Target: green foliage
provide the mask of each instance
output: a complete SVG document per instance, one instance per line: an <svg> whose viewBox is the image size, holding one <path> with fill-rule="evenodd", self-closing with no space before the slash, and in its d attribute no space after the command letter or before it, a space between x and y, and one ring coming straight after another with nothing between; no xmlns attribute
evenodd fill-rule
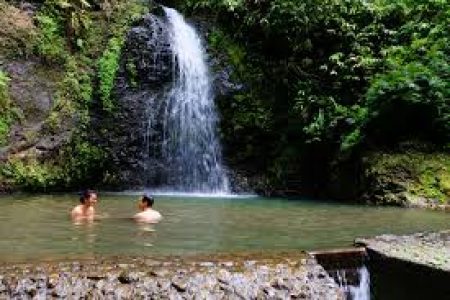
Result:
<svg viewBox="0 0 450 300"><path fill-rule="evenodd" d="M233 11L239 7L243 5L244 1L242 0L186 0L188 1L184 1L186 6L190 8L196 9L209 8L223 9L229 11Z"/></svg>
<svg viewBox="0 0 450 300"><path fill-rule="evenodd" d="M0 146L3 146L6 142L6 138L9 132L10 126L9 121L2 117L0 117Z"/></svg>
<svg viewBox="0 0 450 300"><path fill-rule="evenodd" d="M115 82L116 74L119 68L119 62L121 50L123 43L123 39L116 38L112 38L109 42L107 47L99 61L99 66L98 70L100 83L99 84L100 95L102 102L103 108L107 111L111 111L114 107L111 95L112 90Z"/></svg>
<svg viewBox="0 0 450 300"><path fill-rule="evenodd" d="M9 95L9 91L8 83L10 79L9 78L6 73L0 70L0 146L4 145L7 136L9 132L10 126L13 118L11 101Z"/></svg>
<svg viewBox="0 0 450 300"><path fill-rule="evenodd" d="M332 164L359 155L373 147L393 147L398 143L415 137L444 146L450 140L449 75L449 21L450 10L448 1L436 0L367 1L357 0L308 0L304 1L286 0L236 1L205 0L184 2L190 13L207 12L216 18L221 30L214 30L208 37L211 46L224 55L227 63L233 67L231 78L245 87L226 101L220 101L221 109L225 119L222 123L227 136L225 140L228 151L239 156L245 151L245 157L266 157L270 162L265 169L283 182L305 179L317 183L326 182ZM242 111L249 111L248 116L243 116L235 106L243 106ZM263 126L254 126L259 119L266 120ZM243 145L238 140L244 140L252 145ZM302 176L312 177L315 173L318 178L311 179ZM260 142L270 139L270 143Z"/></svg>
<svg viewBox="0 0 450 300"><path fill-rule="evenodd" d="M65 29L66 38L70 46L76 45L79 49L83 47L83 35L89 28L91 24L91 20L88 11L91 7L88 1L84 0L49 0L45 3L55 8L59 14L61 18L62 23Z"/></svg>
<svg viewBox="0 0 450 300"><path fill-rule="evenodd" d="M386 71L374 77L366 95L369 117L366 123L373 123L378 126L382 122L387 126L398 127L392 132L398 135L403 134L416 135L420 133L439 143L444 143L450 141L450 80L450 62L449 55L450 51L448 19L450 15L450 5L444 1L421 1L419 8L414 6L408 14L411 19L398 29L398 38L406 39L408 43L396 44L384 49L386 60ZM409 112L400 119L392 120L394 110ZM421 123L421 129L414 125L414 120ZM424 13L430 14L429 19L422 18ZM385 132L389 132L392 128L384 128ZM405 131L399 133L399 127ZM409 124L401 124L407 120Z"/></svg>
<svg viewBox="0 0 450 300"><path fill-rule="evenodd" d="M49 189L53 189L61 183L62 175L59 168L49 164L44 164L33 159L28 161L25 161L17 159L10 160L0 168L0 174L4 177L12 181L14 186L29 191L46 191Z"/></svg>
<svg viewBox="0 0 450 300"><path fill-rule="evenodd" d="M10 102L8 88L8 84L10 79L4 71L0 70L0 111L4 111L8 110L10 106Z"/></svg>
<svg viewBox="0 0 450 300"><path fill-rule="evenodd" d="M112 91L114 86L117 70L118 72L122 47L124 43L127 30L130 28L131 24L140 18L150 8L146 7L142 2L129 1L131 2L118 3L115 7L115 9L110 16L116 20L111 26L110 33L111 38L108 41L104 51L103 51L98 63L99 93L103 108L105 111L112 112L115 106ZM133 85L136 74L135 66L128 64L127 66L127 70L130 76L130 80Z"/></svg>
<svg viewBox="0 0 450 300"><path fill-rule="evenodd" d="M0 175L12 182L13 187L29 191L48 191L63 190L67 188L89 186L96 182L101 182L103 178L103 166L105 159L105 154L99 147L95 146L76 135L74 139L61 150L60 156L60 161L48 162L38 160L33 158L26 160L16 159L11 159L5 164L0 167Z"/></svg>
<svg viewBox="0 0 450 300"><path fill-rule="evenodd" d="M74 58L71 58L66 65L66 74L63 80L60 91L64 94L60 96L67 99L72 98L74 102L78 104L82 109L88 109L90 100L92 99L92 87L91 78L90 74L89 69L83 68L85 65L82 61L78 61Z"/></svg>
<svg viewBox="0 0 450 300"><path fill-rule="evenodd" d="M222 139L229 145L229 151L233 152L231 164L248 164L259 165L261 169L265 168L266 161L258 159L259 155L257 153L259 148L255 146L259 141L268 139L270 134L270 130L273 126L273 120L271 110L265 99L257 89L260 85L251 85L252 82L260 82L264 76L258 66L247 59L248 55L243 45L232 39L232 37L221 29L214 28L208 35L208 40L210 47L210 51L214 52L214 56L221 58L220 60L226 64L219 67L223 68L231 68L232 71L230 75L231 79L236 82L247 82L247 87L242 86L241 89L234 94L231 102L229 99L219 99L219 103L220 110L223 116L221 120ZM264 151L259 154L264 155Z"/></svg>
<svg viewBox="0 0 450 300"><path fill-rule="evenodd" d="M100 98L108 109L113 107L110 95L118 65L121 45L130 24L142 16L148 9L147 2L138 0L128 1L105 0L101 1L81 1L47 0L40 8L35 18L38 33L34 51L47 65L61 73L53 98L53 105L46 120L44 130L38 134L49 134L64 137L71 134L59 150L46 157L11 158L0 168L1 177L14 187L34 191L42 191L59 190L101 183L106 173L104 162L107 160L104 149L93 144L90 139L92 128L91 119L92 109L98 107L92 90L97 89L109 95ZM0 93L2 90L3 73L0 73ZM98 67L99 76L98 87L95 72ZM0 131L3 130L2 116L0 116Z"/></svg>
<svg viewBox="0 0 450 300"><path fill-rule="evenodd" d="M105 152L100 148L85 140L78 135L77 134L71 142L62 152L62 157L64 157L62 165L62 173L64 174L65 186L77 186L90 185L95 182L100 183L102 182L104 169L103 166L105 162Z"/></svg>
<svg viewBox="0 0 450 300"><path fill-rule="evenodd" d="M40 31L37 41L36 46L38 54L40 55L49 62L62 63L65 61L67 54L65 50L65 42L62 36L62 32L56 18L48 15L42 14L38 14L36 17L37 25Z"/></svg>
<svg viewBox="0 0 450 300"><path fill-rule="evenodd" d="M88 122L87 115L92 98L92 85L91 78L92 74L90 70L83 61L79 60L77 61L73 56L68 56L65 66L65 72L63 78L59 83L54 98L53 106L45 122L47 130L53 134L67 130L71 127L78 121L79 126L83 126Z"/></svg>
<svg viewBox="0 0 450 300"><path fill-rule="evenodd" d="M227 61L234 67L238 77L241 76L246 76L246 72L247 70L245 65L246 61L246 53L244 47L233 40L231 37L221 30L215 27L208 35L208 42L215 54L219 56L223 53L220 52L224 51L227 57Z"/></svg>

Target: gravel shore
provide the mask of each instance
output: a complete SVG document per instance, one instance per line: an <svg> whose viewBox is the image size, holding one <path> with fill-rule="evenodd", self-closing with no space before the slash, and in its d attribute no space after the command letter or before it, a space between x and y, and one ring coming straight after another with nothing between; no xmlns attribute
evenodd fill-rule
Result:
<svg viewBox="0 0 450 300"><path fill-rule="evenodd" d="M298 257L248 259L249 257L230 257L201 259L167 258L160 260L149 258L116 258L79 261L48 262L15 264L7 263L0 265L0 299L46 299L50 298L67 299L229 299L344 299L342 292L334 281L316 261L302 253Z"/></svg>

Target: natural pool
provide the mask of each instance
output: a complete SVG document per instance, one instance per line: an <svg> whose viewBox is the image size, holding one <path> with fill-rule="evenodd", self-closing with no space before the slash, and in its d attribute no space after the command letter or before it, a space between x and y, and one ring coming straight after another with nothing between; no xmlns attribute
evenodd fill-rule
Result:
<svg viewBox="0 0 450 300"><path fill-rule="evenodd" d="M77 195L17 195L0 197L0 261L12 261L75 258L89 258L99 255L143 255L150 256L206 254L242 251L278 251L324 249L350 246L356 237L377 235L384 233L410 233L420 231L450 229L450 217L447 213L423 210L349 205L328 202L305 200L268 199L257 197L212 198L208 197L155 196L155 208L163 214L164 220L159 224L152 226L139 226L129 219L136 211L137 195L107 195L100 193L97 211L109 217L90 224L77 225L72 223L69 217L69 210L78 203Z"/></svg>

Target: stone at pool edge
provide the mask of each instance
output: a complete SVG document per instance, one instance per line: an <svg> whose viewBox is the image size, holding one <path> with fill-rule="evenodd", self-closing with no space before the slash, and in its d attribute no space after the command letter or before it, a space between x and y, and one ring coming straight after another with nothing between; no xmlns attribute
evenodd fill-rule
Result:
<svg viewBox="0 0 450 300"><path fill-rule="evenodd" d="M417 233L409 235L398 235L388 234L377 236L373 238L361 238L355 240L355 245L360 246L364 246L368 251L389 259L395 259L419 265L446 272L450 274L450 229L437 232L421 233Z"/></svg>

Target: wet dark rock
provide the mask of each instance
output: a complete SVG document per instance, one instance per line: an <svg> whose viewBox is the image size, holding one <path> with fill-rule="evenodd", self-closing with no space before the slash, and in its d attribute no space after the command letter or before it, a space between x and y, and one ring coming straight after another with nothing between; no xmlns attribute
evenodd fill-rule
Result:
<svg viewBox="0 0 450 300"><path fill-rule="evenodd" d="M187 287L187 280L182 278L177 278L173 279L171 284L178 292L182 292L182 293L186 291Z"/></svg>
<svg viewBox="0 0 450 300"><path fill-rule="evenodd" d="M158 130L161 126L158 116L165 110L160 100L163 94L169 87L173 78L172 53L169 41L169 27L164 16L153 14L147 14L128 32L120 61L120 65L115 84L114 93L117 100L115 113L108 115L100 113L92 118L96 133L101 131L101 135L93 136L93 141L109 150L111 158L111 168L115 176L111 185L123 188L130 187L157 186L165 169L158 158L148 160L150 148L146 141L150 140L158 148L160 138ZM148 120L149 111L154 112L155 120ZM152 122L154 129L147 131L147 122Z"/></svg>
<svg viewBox="0 0 450 300"><path fill-rule="evenodd" d="M87 275L86 278L90 280L98 281L99 280L107 278L104 275L92 273L92 274Z"/></svg>
<svg viewBox="0 0 450 300"><path fill-rule="evenodd" d="M160 88L162 84L170 82L172 79L173 66L172 68L172 54L169 42L167 25L164 17L149 14L144 17L140 23L129 31L126 42L123 59L126 65L124 67L123 72L130 76L135 76L134 80L138 80L139 84L147 85L154 88ZM134 64L136 74L130 74L130 64ZM129 82L122 81L121 83L128 86Z"/></svg>
<svg viewBox="0 0 450 300"><path fill-rule="evenodd" d="M216 70L214 74L213 82L215 87L216 94L220 97L224 98L232 96L235 93L241 91L245 88L242 83L236 82L232 79L232 75L234 71L233 67L229 65L226 65L222 67L220 65L220 61L216 60L211 61L212 68Z"/></svg>
<svg viewBox="0 0 450 300"><path fill-rule="evenodd" d="M156 277L163 277L167 275L169 273L165 270L152 270L151 272L150 270L150 275Z"/></svg>
<svg viewBox="0 0 450 300"><path fill-rule="evenodd" d="M123 284L128 284L139 281L139 274L135 273L131 273L124 271L126 272L122 272L118 277L119 282Z"/></svg>

